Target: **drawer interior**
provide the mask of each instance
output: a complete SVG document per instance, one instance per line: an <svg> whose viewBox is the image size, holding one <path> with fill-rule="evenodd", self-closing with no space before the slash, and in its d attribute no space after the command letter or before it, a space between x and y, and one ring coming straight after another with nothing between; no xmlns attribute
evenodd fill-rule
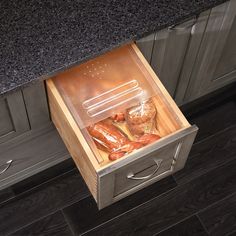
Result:
<svg viewBox="0 0 236 236"><path fill-rule="evenodd" d="M180 130L184 127L181 122L177 119L169 109L161 97L157 95L153 97L152 96L152 100L155 105L157 112L157 114L154 121L156 124L157 128L155 133L159 135L162 138L166 137ZM114 161L110 161L108 157L108 153L97 148L86 128L81 130L83 134L90 146L93 151L97 161L101 167L107 166L110 163L114 163ZM114 122L113 124L123 131L129 138L130 140L135 141L136 137L132 135L127 126L127 122L116 123ZM139 150L135 150L138 156L138 154ZM128 156L129 155L125 155L124 158Z"/></svg>
<svg viewBox="0 0 236 236"><path fill-rule="evenodd" d="M190 126L190 125L180 111L136 46L135 44L129 44L87 62L81 65L68 70L56 76L48 83L60 96L67 110L72 116L80 130L91 151L88 157L92 163L95 163L96 169L102 169L129 156L129 152L118 160L112 161L109 158L109 153L97 147L87 128L101 121L107 120L120 129L127 136L130 141L136 141L138 137L131 133L127 121L121 122L113 122L110 117L121 112L126 115L128 109L139 105L148 100L155 106L156 114L153 121L155 125L153 133L160 136L160 139L150 145L154 145L161 140ZM140 149L132 152L139 156ZM145 145L142 149L146 149Z"/></svg>

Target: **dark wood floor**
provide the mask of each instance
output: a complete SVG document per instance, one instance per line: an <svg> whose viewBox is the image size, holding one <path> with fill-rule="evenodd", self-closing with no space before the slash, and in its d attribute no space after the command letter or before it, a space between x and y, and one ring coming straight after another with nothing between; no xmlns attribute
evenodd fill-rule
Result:
<svg viewBox="0 0 236 236"><path fill-rule="evenodd" d="M215 236L236 235L236 100L235 96L211 105L205 110L197 106L187 114L190 121L198 125L200 130L191 152L185 168L179 172L111 206L99 211L80 175L70 160L64 163L0 192L0 235L48 235L66 236L75 235L148 235L170 236L175 235L210 235Z"/></svg>

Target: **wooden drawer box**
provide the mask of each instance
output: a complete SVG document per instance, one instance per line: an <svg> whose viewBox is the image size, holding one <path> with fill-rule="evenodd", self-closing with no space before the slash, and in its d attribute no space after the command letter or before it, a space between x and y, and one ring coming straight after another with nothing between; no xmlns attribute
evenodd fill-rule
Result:
<svg viewBox="0 0 236 236"><path fill-rule="evenodd" d="M99 209L103 208L183 168L197 132L197 127L190 125L168 93L135 44L130 44L114 50L97 58L68 70L48 80L47 85L50 110L52 119L67 147L79 170L98 205ZM87 129L88 126L108 117L116 111L126 110L142 98L151 99L156 108L157 112L155 119L158 134L161 138L153 143L132 152L114 161L110 161L107 154L97 148ZM122 129L132 138L125 125L117 125Z"/></svg>

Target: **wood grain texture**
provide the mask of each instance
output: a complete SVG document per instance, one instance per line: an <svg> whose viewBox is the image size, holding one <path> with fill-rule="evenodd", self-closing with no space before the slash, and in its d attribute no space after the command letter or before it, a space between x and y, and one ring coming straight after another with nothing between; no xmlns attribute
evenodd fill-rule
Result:
<svg viewBox="0 0 236 236"><path fill-rule="evenodd" d="M51 79L47 81L47 85L49 102L50 110L52 119L65 144L76 164L87 185L95 200L97 200L97 176L96 169L99 167L95 157L88 144L84 138L79 128L59 93L56 88L52 80Z"/></svg>
<svg viewBox="0 0 236 236"><path fill-rule="evenodd" d="M0 98L0 107L1 111L0 116L0 137L2 137L12 132L14 132L14 126L12 122L11 115L9 112L9 108L7 103L7 99L6 98L2 98L1 100Z"/></svg>
<svg viewBox="0 0 236 236"><path fill-rule="evenodd" d="M187 161L184 169L174 174L174 177L179 184L188 182L193 179L198 177L207 172L225 163L236 159L236 126L232 126L204 140L193 145L191 152Z"/></svg>
<svg viewBox="0 0 236 236"><path fill-rule="evenodd" d="M144 56L146 60L150 63L151 61L153 49L155 34L154 32L153 34L151 34L137 41L137 45L140 50Z"/></svg>
<svg viewBox="0 0 236 236"><path fill-rule="evenodd" d="M181 123L183 127L189 127L190 125L178 107L175 102L170 95L164 86L147 61L139 50L137 46L134 44L132 44L132 47L135 51L141 61L147 70L150 74L153 79L153 80L161 92L163 97L164 98L165 98L168 103L168 104L172 110L173 113L171 114L175 114L178 118L177 120Z"/></svg>
<svg viewBox="0 0 236 236"><path fill-rule="evenodd" d="M29 178L23 180L11 186L12 191L13 191L16 196L32 189L33 188L46 182L48 182L55 178L56 178L65 173L71 171L76 168L72 158L68 158L60 163L46 169L36 174L35 174Z"/></svg>
<svg viewBox="0 0 236 236"><path fill-rule="evenodd" d="M49 112L46 94L44 83L45 82L41 82L25 88L22 91L25 104L30 124L32 130L33 129L39 128L46 124L50 122Z"/></svg>
<svg viewBox="0 0 236 236"><path fill-rule="evenodd" d="M233 232L228 234L226 235L228 236L236 236L236 231Z"/></svg>
<svg viewBox="0 0 236 236"><path fill-rule="evenodd" d="M236 193L211 206L206 209L198 214L207 231L209 232L209 235L216 236L226 235L231 233L232 232L236 231Z"/></svg>
<svg viewBox="0 0 236 236"><path fill-rule="evenodd" d="M156 33L151 62L152 67L156 73L160 78L165 87L169 92L172 97L174 96L175 90L177 86L179 77L188 45L188 42L191 36L191 29L193 28L188 25L194 25L195 19L190 20L176 26L172 30L167 28ZM178 30L179 27L182 30Z"/></svg>
<svg viewBox="0 0 236 236"><path fill-rule="evenodd" d="M6 163L9 159L13 160L12 164L4 173L0 175L0 189L5 188L39 172L49 167L69 158L70 157L60 137L56 131L53 125L49 125L43 130L35 132L33 131L29 132L25 135L21 135L21 136L7 142L0 144L0 157L1 163Z"/></svg>
<svg viewBox="0 0 236 236"><path fill-rule="evenodd" d="M195 99L201 96L224 86L235 81L235 73L236 75L235 66L235 47L234 47L236 27L235 22L235 14L236 4L234 0L231 0L212 9L208 20L207 24L197 56L195 62L193 69L191 73L191 78L186 91L186 101L190 101Z"/></svg>
<svg viewBox="0 0 236 236"><path fill-rule="evenodd" d="M208 236L207 232L206 232L201 223L196 216L193 216L175 225L160 233L155 235L156 236Z"/></svg>
<svg viewBox="0 0 236 236"><path fill-rule="evenodd" d="M199 129L195 142L199 141L224 129L228 127L236 124L236 96L227 101L225 101L215 104L214 104L210 107L206 107L206 109L204 110L199 110L199 112L189 117L190 123L196 124L199 128ZM235 92L236 90L236 85L235 87ZM195 109L196 111L199 109Z"/></svg>
<svg viewBox="0 0 236 236"><path fill-rule="evenodd" d="M178 85L175 92L175 100L177 104L181 105L185 102L184 100L185 94L187 90L189 82L196 58L198 54L198 50L201 44L202 39L208 19L210 13L210 9L206 11L201 13L198 17L194 27L192 27L191 34L190 42L188 44L188 49L186 52L183 64L182 65L181 71L178 83Z"/></svg>
<svg viewBox="0 0 236 236"><path fill-rule="evenodd" d="M189 180L186 179L185 183L177 186L172 180L164 179L130 196L100 211L97 210L96 204L87 191L87 196L81 188L84 183L80 178L69 175L64 175L63 182L60 177L45 183L46 177L40 181L40 176L32 180L32 185L29 179L23 184L11 190L3 192L0 198L3 201L0 208L0 231L4 236L4 233L11 233L29 225L43 217L56 211L63 208L66 218L75 234L79 235L91 231L91 235L101 235L103 234L95 234L96 230L93 227L97 227L99 233L104 229L104 235L110 234L110 235L127 235L131 229L135 230L129 234L141 235L145 236L167 231L171 236L172 228L181 232L185 229L185 218L197 212L204 212L216 205L215 209L222 208L220 203L232 198L228 197L235 191L235 165L233 159L228 156L232 154L232 143L228 141L232 135L233 129L226 129L216 134L210 138L205 138L201 141L201 145L194 147L194 153L198 155L198 148L204 156L204 158L199 157L199 162L196 166L196 173L193 165L188 171L189 175ZM233 219L227 213L230 207L226 207L222 212L223 216L219 214L215 219L223 219L222 223L225 225ZM216 148L222 147L224 152L219 151L211 152L213 156L208 160L204 150L210 149L212 145ZM222 116L228 112L231 112L232 106L226 103L227 109L222 108L223 113L218 113L218 116ZM198 232L199 224L192 223L190 230ZM225 159L224 157L228 157L231 162L226 165L219 167ZM218 211L215 211L210 213L211 217L210 227L214 224L215 218L211 218ZM222 145L216 145L219 134L219 140L222 140ZM236 231L225 235L230 236L236 235ZM218 158L218 154L224 153L223 158ZM216 166L212 160L215 152L215 156ZM17 194L15 198L10 197L14 194L14 190ZM11 149L15 147L14 141L10 147ZM16 212L21 213L20 216L24 213L24 217L20 217ZM203 118L207 120L209 113ZM125 227L127 227L128 233L126 234ZM221 224L216 224L219 229ZM213 128L211 134L215 133ZM206 166L203 164L206 159ZM229 121L230 117L224 121ZM42 186L36 187L37 184Z"/></svg>
<svg viewBox="0 0 236 236"><path fill-rule="evenodd" d="M64 216L75 234L78 235L87 231L104 223L109 220L130 210L133 208L138 206L147 201L151 200L151 199L168 191L177 186L175 182L172 177L168 177L132 195L127 197L116 203L99 211L96 204L91 197L83 200L68 207L63 209Z"/></svg>
<svg viewBox="0 0 236 236"><path fill-rule="evenodd" d="M0 99L0 131L0 143L6 142L7 141L29 130L30 128L29 124L26 110L24 102L21 91L18 91Z"/></svg>
<svg viewBox="0 0 236 236"><path fill-rule="evenodd" d="M90 195L86 186L82 179L77 170L65 174L51 181L38 186L38 187L19 195L11 201L4 205L0 207L0 231L3 235L11 233L16 231L20 228L56 211L74 203Z"/></svg>
<svg viewBox="0 0 236 236"><path fill-rule="evenodd" d="M11 187L7 187L9 188L6 188L0 191L0 206L4 204L6 204L4 203L15 196L15 194L12 188Z"/></svg>
<svg viewBox="0 0 236 236"><path fill-rule="evenodd" d="M131 74L133 77L137 77L137 81L144 84L153 94L153 100L157 108L157 118L158 130L161 137L169 135L182 128L186 128L190 126L189 124L179 109L149 65L135 44L129 44L83 64L66 71L48 80L47 85L52 117L55 124L71 153L73 152L72 156L80 169L82 174L87 182L90 189L95 190L92 176L86 175L86 172L92 172L89 165L92 164L94 169L97 171L100 164L103 168L107 167L108 158L103 158L98 152L86 129L81 132L79 128L83 128L80 120L84 118L83 122L86 124L87 120L93 119L88 116L88 112L83 112L89 104L94 104L87 101L86 106L81 103L89 96L84 94L86 90L91 85L86 82L84 77L88 77L94 82L98 89L90 87L95 91L91 92L87 92L90 96L94 96L99 92L103 95L108 92L110 88L114 89L117 85L119 87L121 83L125 83L130 80L122 78L127 74L120 75L120 67L123 65L116 61L117 58L125 59L130 64L131 68L123 73ZM89 68L94 68L95 64L108 63L110 69L104 69L103 80L98 84ZM78 157L82 155L75 147L82 146L84 158ZM89 160L84 165L80 159L87 159ZM82 144L72 145L71 142L76 143L78 139ZM113 81L109 80L112 74ZM82 168L89 168L86 171ZM97 194L92 193L94 197Z"/></svg>
<svg viewBox="0 0 236 236"><path fill-rule="evenodd" d="M28 226L14 233L9 235L10 236L32 236L36 235L45 236L72 236L72 232L70 231L69 227L64 219L64 218L61 212L60 211L39 220L40 221L35 222Z"/></svg>
<svg viewBox="0 0 236 236"><path fill-rule="evenodd" d="M180 107L181 110L186 117L191 121L191 118L199 117L202 113L203 116L207 111L212 110L212 108L216 108L216 110L218 106L221 107L230 102L234 100L235 102L236 92L236 82L233 83L215 91L208 94L200 98L188 103L181 106Z"/></svg>
<svg viewBox="0 0 236 236"><path fill-rule="evenodd" d="M186 184L180 186L171 191L156 198L110 221L86 233L85 235L152 235L158 233L166 228L203 209L209 205L213 204L236 191L236 174L235 170L236 166L236 161L233 161L208 173Z"/></svg>
<svg viewBox="0 0 236 236"><path fill-rule="evenodd" d="M186 137L183 150L187 150L180 157L178 161L181 165L176 164L176 170L183 167L194 138L191 134L195 131L195 127L191 127L175 103L157 77L135 44L129 44L76 67L62 73L48 80L47 84L49 103L52 120L57 128L69 151L94 198L98 203L99 209L112 203L114 195L110 190L110 194L106 194L109 190L113 189L112 181L108 182L100 177L109 173L114 173L116 169L121 168L127 164L126 162L132 162L139 158L145 159L152 149L159 150L161 144L167 146L174 139L180 140L182 132L186 132ZM87 91L90 85L83 80L83 77L89 77L99 89L95 87L93 93L89 96L94 96L99 93L107 99L105 95L110 91L114 91L114 87L120 87L120 83L125 83L129 80L123 75L133 75L138 82L142 82L144 87L150 90L153 94L153 101L157 108L157 121L158 129L162 138L160 142L156 142L150 149L146 147L138 151L113 162L98 154L98 151L87 130L83 125L89 125L85 122L92 120L89 114L89 108L98 102L99 106L103 106L100 100L96 97L88 99L89 90ZM93 79L94 75L90 70L100 63L104 63L104 65L109 65L108 69L104 69L103 78L100 83ZM121 73L120 68L122 64L116 62L117 57L119 62L125 60L129 63L131 68ZM92 123L103 118L93 117ZM82 112L88 107L87 112ZM81 124L80 119L85 123ZM110 79L112 74L113 80ZM110 180L112 178L106 177Z"/></svg>

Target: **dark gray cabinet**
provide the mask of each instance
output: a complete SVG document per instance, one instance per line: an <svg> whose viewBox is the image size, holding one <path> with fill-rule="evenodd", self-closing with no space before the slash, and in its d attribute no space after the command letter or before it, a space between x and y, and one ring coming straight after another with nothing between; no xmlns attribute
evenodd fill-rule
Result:
<svg viewBox="0 0 236 236"><path fill-rule="evenodd" d="M178 25L169 27L149 36L138 41L137 43L140 49L146 58L149 62L156 73L169 92L171 96L175 98L176 90L186 54L189 47L190 38L194 37L195 42L195 46L200 42L207 22L209 11L207 11L197 16ZM186 90L186 87L182 88Z"/></svg>
<svg viewBox="0 0 236 236"><path fill-rule="evenodd" d="M138 41L137 44L150 64L178 105L186 103L215 90L228 84L236 80L236 0L232 0L205 12L183 23L160 31L150 35ZM0 98L0 188L25 178L69 157L65 147L50 120L49 112L44 82L41 82L8 95Z"/></svg>
<svg viewBox="0 0 236 236"><path fill-rule="evenodd" d="M142 52L142 53L148 62L151 63L151 61L153 49L155 37L155 33L154 33L150 35L137 41L137 44L139 48Z"/></svg>
<svg viewBox="0 0 236 236"><path fill-rule="evenodd" d="M23 90L23 95L27 112L29 120L30 126L32 130L36 129L41 128L46 125L50 122L49 112L45 86L44 82L40 82L40 83L35 84L24 89Z"/></svg>
<svg viewBox="0 0 236 236"><path fill-rule="evenodd" d="M0 98L0 143L4 142L21 134L29 130L30 128L23 98L21 91L20 91L13 93L5 97Z"/></svg>
<svg viewBox="0 0 236 236"><path fill-rule="evenodd" d="M27 177L69 158L69 155L62 141L50 120L50 119L44 81L25 88L4 97L0 98L0 190Z"/></svg>
<svg viewBox="0 0 236 236"><path fill-rule="evenodd" d="M193 25L196 23L196 19L192 19L176 26L170 27L161 31L157 32L155 36L152 56L151 61L151 65L154 70L158 75L161 80L172 97L174 96L176 86L177 86L179 76L188 44L188 42L191 36L191 32Z"/></svg>
<svg viewBox="0 0 236 236"><path fill-rule="evenodd" d="M178 105L184 104L200 97L226 85L236 81L236 25L236 0L231 0L201 14L197 17L176 26L167 28L149 36L137 42L139 47L167 89Z"/></svg>
<svg viewBox="0 0 236 236"><path fill-rule="evenodd" d="M204 32L200 46L196 55L193 52L192 48L199 48L194 37L190 42L189 49L186 56L180 80L180 83L188 83L187 87L184 94L182 89L178 93L178 100L183 103L188 102L224 86L236 80L236 7L236 0L232 0L214 8L211 10L208 18L206 27L203 26ZM190 71L188 59L193 57L193 64ZM190 72L186 74L186 70Z"/></svg>
<svg viewBox="0 0 236 236"><path fill-rule="evenodd" d="M0 144L7 141L30 130L41 128L46 125L50 122L48 107L44 83L42 82L34 85L0 98Z"/></svg>
<svg viewBox="0 0 236 236"><path fill-rule="evenodd" d="M22 135L8 141L0 144L0 190L6 187L22 180L43 170L59 163L69 158L70 157L66 148L57 132L55 128L52 124L49 124L43 128L45 129L37 130L31 130Z"/></svg>

